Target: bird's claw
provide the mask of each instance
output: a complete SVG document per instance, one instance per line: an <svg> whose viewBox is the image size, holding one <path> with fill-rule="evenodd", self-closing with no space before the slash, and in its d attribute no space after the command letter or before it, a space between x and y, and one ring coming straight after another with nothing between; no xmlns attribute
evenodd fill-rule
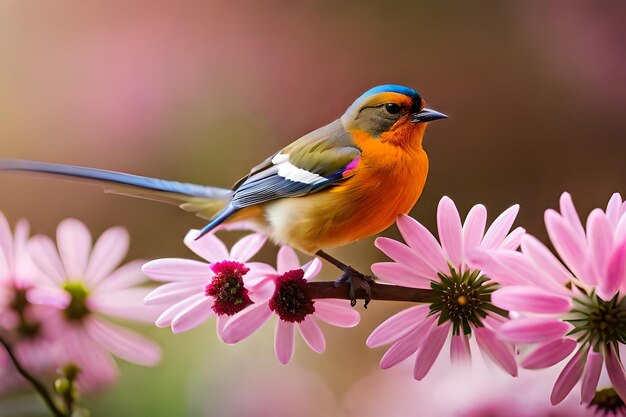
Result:
<svg viewBox="0 0 626 417"><path fill-rule="evenodd" d="M363 307L367 308L367 306L371 300L371 290L370 283L374 282L374 278L371 276L367 276L359 272L351 267L347 267L339 279L335 282L335 286L338 287L344 283L348 283L350 286L349 296L351 306L354 307L357 303L356 296L358 292L363 293L365 302Z"/></svg>

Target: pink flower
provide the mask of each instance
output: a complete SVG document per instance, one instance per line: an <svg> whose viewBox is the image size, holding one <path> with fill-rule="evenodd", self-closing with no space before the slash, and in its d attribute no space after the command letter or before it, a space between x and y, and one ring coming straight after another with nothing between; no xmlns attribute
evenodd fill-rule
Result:
<svg viewBox="0 0 626 417"><path fill-rule="evenodd" d="M602 369L606 368L614 388L622 399L626 401L626 379L619 351L626 342L626 300L623 296L626 286L626 205L617 193L612 196L605 211L596 208L589 214L585 231L569 194L565 193L560 198L560 212L548 209L545 214L546 227L551 241L561 259L557 259L547 247L529 234L522 239L522 253L487 252L475 255L485 273L506 274L507 286L493 293L493 303L502 308L521 313L521 317L504 324L499 331L501 339L515 343L537 345L535 349L522 361L522 366L531 369L550 367L564 360L574 352L557 379L551 395L552 404L560 403L581 379L582 400L587 404L593 399Z"/></svg>
<svg viewBox="0 0 626 417"><path fill-rule="evenodd" d="M513 251L517 248L524 229L518 228L509 233L519 208L516 204L500 215L485 234L487 213L484 206L476 205L470 211L463 226L456 207L450 198L444 196L438 205L437 222L441 245L423 225L406 215L398 216L397 225L407 245L387 238L378 238L375 245L395 262L374 263L371 270L383 281L392 284L421 288L431 288L435 294L431 304L412 307L389 318L373 331L367 340L367 345L372 348L391 343L391 347L382 358L380 365L383 369L389 368L415 354L414 378L421 381L432 367L449 335L451 334L451 360L467 361L470 357L470 335L474 333L479 348L491 359L514 377L517 373L513 346L496 339L495 330L505 322L506 313L489 303L489 295L497 288L498 275L487 277L468 263L467 254L477 248Z"/></svg>
<svg viewBox="0 0 626 417"><path fill-rule="evenodd" d="M32 258L42 273L42 279L27 293L28 300L32 303L50 306L56 308L56 314L50 316L48 320L63 344L64 362L75 362L82 370L78 380L82 389L90 390L99 388L111 382L116 378L118 371L111 354L134 363L150 366L157 363L161 356L160 348L154 342L109 321L101 316L108 316L127 320L144 322L154 320L155 312L141 303L149 289L136 286L147 280L141 272L142 261L134 261L117 268L127 253L129 242L128 232L123 228L116 227L106 230L92 247L92 237L86 226L78 220L68 219L60 223L57 229L57 248L49 237L41 235L34 236L29 243Z"/></svg>
<svg viewBox="0 0 626 417"><path fill-rule="evenodd" d="M55 334L51 331L51 327L46 319L50 313L50 307L31 305L26 298L26 293L32 286L37 276L37 271L31 261L26 247L29 233L29 226L27 221L21 219L17 224L13 234L4 215L0 211L0 329L11 345L20 363L28 370L38 375L49 375L53 373L59 364L58 348ZM18 374L5 353L4 349L0 347L0 391L21 387L26 381Z"/></svg>
<svg viewBox="0 0 626 417"><path fill-rule="evenodd" d="M431 371L428 384L414 384L404 376L403 364L383 374L376 372L355 383L343 398L343 408L348 416L377 417L382 416L397 417L410 415L435 417L624 417L624 407L607 399L606 404L589 407L580 403L580 398L574 395L555 407L548 402L545 393L550 387L550 380L557 376L553 369L547 369L536 372L531 372L521 369L518 378L512 378L501 372L496 372L479 358L474 358L471 367L457 367L450 363L442 364Z"/></svg>
<svg viewBox="0 0 626 417"><path fill-rule="evenodd" d="M167 283L152 291L144 300L148 304L158 306L162 311L155 324L159 327L171 327L173 333L184 332L196 327L213 316L217 316L217 331L220 336L227 319L231 316L264 297L263 289L267 285L258 285L261 276L274 270L264 263L247 262L262 248L268 238L258 233L247 235L233 245L230 252L219 238L211 233L196 241L199 230L191 230L183 240L188 248L209 262L203 262L187 259L160 259L148 262L143 267L143 271L154 280Z"/></svg>
<svg viewBox="0 0 626 417"><path fill-rule="evenodd" d="M277 259L277 270L265 275L259 284L270 283L270 289L263 300L255 303L230 318L223 329L222 338L227 343L236 343L248 337L257 330L274 315L277 316L275 331L275 354L282 364L288 363L293 355L296 329L310 348L317 353L324 352L326 345L326 341L317 319L338 327L355 327L360 319L359 313L352 309L348 300L312 300L307 292L306 283L321 271L321 263L317 257L302 267L294 250L284 245L279 251Z"/></svg>

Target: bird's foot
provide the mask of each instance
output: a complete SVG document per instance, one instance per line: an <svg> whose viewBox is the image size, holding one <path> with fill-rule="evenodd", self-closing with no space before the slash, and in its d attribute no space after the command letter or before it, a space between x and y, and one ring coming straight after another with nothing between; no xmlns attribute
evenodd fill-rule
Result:
<svg viewBox="0 0 626 417"><path fill-rule="evenodd" d="M350 285L350 289L349 293L351 306L354 307L357 303L356 297L357 293L362 293L364 297L364 307L367 308L367 306L371 300L371 290L370 283L374 283L374 277L365 275L351 267L347 266L344 270L340 278L335 282L335 286L338 287L346 282Z"/></svg>

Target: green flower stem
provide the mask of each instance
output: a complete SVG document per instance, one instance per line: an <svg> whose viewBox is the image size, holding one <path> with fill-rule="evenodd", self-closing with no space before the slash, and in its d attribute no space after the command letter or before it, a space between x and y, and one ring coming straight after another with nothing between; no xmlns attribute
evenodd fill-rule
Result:
<svg viewBox="0 0 626 417"><path fill-rule="evenodd" d="M13 363L20 375L24 377L35 389L40 395L49 409L55 417L69 417L69 414L65 414L58 408L50 394L43 384L27 371L21 364L15 355L9 343L0 335L0 342L4 347Z"/></svg>

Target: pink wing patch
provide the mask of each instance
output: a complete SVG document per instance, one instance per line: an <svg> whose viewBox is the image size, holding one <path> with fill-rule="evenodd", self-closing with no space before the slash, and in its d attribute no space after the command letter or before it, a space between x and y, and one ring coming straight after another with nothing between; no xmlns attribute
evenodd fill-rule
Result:
<svg viewBox="0 0 626 417"><path fill-rule="evenodd" d="M352 175L353 171L358 165L360 161L360 157L357 157L351 162L346 166L342 174L342 178L344 178L350 175Z"/></svg>

